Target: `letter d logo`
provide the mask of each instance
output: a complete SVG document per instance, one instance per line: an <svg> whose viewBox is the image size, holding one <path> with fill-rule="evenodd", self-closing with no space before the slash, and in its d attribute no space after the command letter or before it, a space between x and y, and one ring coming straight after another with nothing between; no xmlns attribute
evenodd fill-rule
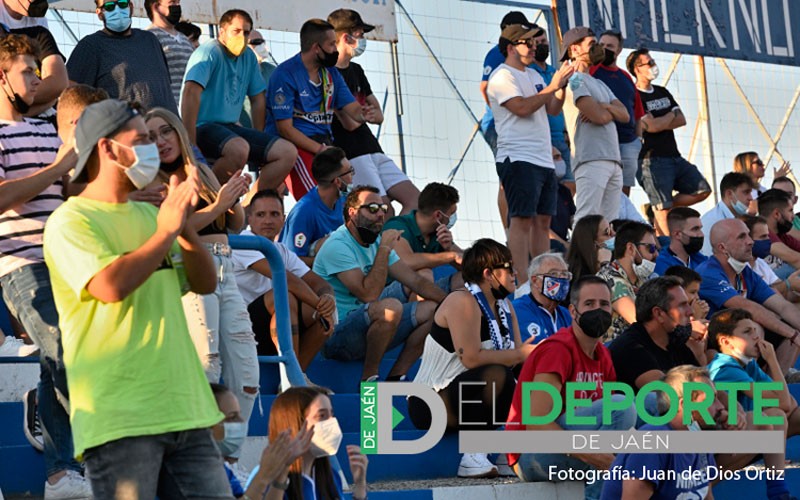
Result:
<svg viewBox="0 0 800 500"><path fill-rule="evenodd" d="M416 454L425 452L437 444L445 432L447 419L445 406L439 395L430 388L422 384L410 382L362 382L361 387L361 451L366 454ZM394 440L392 433L397 424L403 419L403 415L392 406L393 396L413 396L425 402L431 413L431 426L424 436L414 440Z"/></svg>

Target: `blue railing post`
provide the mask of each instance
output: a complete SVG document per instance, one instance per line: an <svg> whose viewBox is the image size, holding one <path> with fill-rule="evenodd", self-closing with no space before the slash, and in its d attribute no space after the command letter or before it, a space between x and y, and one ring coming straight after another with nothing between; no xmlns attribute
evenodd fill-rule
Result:
<svg viewBox="0 0 800 500"><path fill-rule="evenodd" d="M280 355L261 358L271 361L284 363L286 374L292 386L305 386L306 384L295 353L293 347L288 299L288 287L284 262L274 243L260 236L229 235L229 244L234 249L259 251L264 254L270 266L272 273L272 281L278 337Z"/></svg>

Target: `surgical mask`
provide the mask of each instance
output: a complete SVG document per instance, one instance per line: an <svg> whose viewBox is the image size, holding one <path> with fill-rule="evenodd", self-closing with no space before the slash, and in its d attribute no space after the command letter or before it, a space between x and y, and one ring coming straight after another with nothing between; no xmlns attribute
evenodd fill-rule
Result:
<svg viewBox="0 0 800 500"><path fill-rule="evenodd" d="M45 17L47 11L49 6L47 0L32 0L27 10L27 16L33 18L40 18Z"/></svg>
<svg viewBox="0 0 800 500"><path fill-rule="evenodd" d="M648 280L653 273L656 266L655 262L647 260L642 257L642 262L639 264L634 264L633 266L634 272L640 281L644 281Z"/></svg>
<svg viewBox="0 0 800 500"><path fill-rule="evenodd" d="M557 179L562 179L566 174L566 162L562 159L554 161L555 172Z"/></svg>
<svg viewBox="0 0 800 500"><path fill-rule="evenodd" d="M608 66L612 65L615 61L616 60L616 56L615 52L611 50L606 48L605 50L604 48L604 57L602 63L603 65Z"/></svg>
<svg viewBox="0 0 800 500"><path fill-rule="evenodd" d="M583 333L592 338L601 338L608 330L612 323L612 317L611 313L601 308L597 308L583 313L578 313L577 322Z"/></svg>
<svg viewBox="0 0 800 500"><path fill-rule="evenodd" d="M314 426L314 432L311 443L310 450L311 454L316 458L331 456L336 454L340 446L343 435L337 419L334 416L325 420L317 422Z"/></svg>
<svg viewBox="0 0 800 500"><path fill-rule="evenodd" d="M262 44L252 47L260 62L261 61L266 61L269 57L269 49L266 43L262 43Z"/></svg>
<svg viewBox="0 0 800 500"><path fill-rule="evenodd" d="M583 83L584 79L583 73L576 72L569 78L569 83L570 89L574 91L581 87Z"/></svg>
<svg viewBox="0 0 800 500"><path fill-rule="evenodd" d="M182 10L180 5L171 5L167 8L169 9L169 13L166 17L167 22L174 26L179 22L182 15Z"/></svg>
<svg viewBox="0 0 800 500"><path fill-rule="evenodd" d="M372 229L365 227L357 226L356 228L360 239L368 246L374 243L377 239L381 231L376 231Z"/></svg>
<svg viewBox="0 0 800 500"><path fill-rule="evenodd" d="M448 216L444 214L442 214L449 218L448 219L447 223L444 224L448 230L452 229L457 221L457 212L454 212L453 214L448 217ZM440 225L444 223L440 222L437 218L437 221Z"/></svg>
<svg viewBox="0 0 800 500"><path fill-rule="evenodd" d="M753 245L752 252L755 257L764 259L770 255L772 242L768 238L763 240L756 240Z"/></svg>
<svg viewBox="0 0 800 500"><path fill-rule="evenodd" d="M788 233L792 229L793 225L792 220L786 220L782 218L777 224L777 234L782 235Z"/></svg>
<svg viewBox="0 0 800 500"><path fill-rule="evenodd" d="M702 429L699 424L698 422L693 419L692 419L688 426L687 425L687 430L694 432L702 431Z"/></svg>
<svg viewBox="0 0 800 500"><path fill-rule="evenodd" d="M730 355L735 358L739 360L746 365L750 363L754 358L749 356L745 355L744 351L737 348L732 348Z"/></svg>
<svg viewBox="0 0 800 500"><path fill-rule="evenodd" d="M247 433L247 425L243 422L223 422L224 434L224 438L216 443L223 457L229 457L234 455L239 450L240 450L245 440Z"/></svg>
<svg viewBox="0 0 800 500"><path fill-rule="evenodd" d="M605 57L605 50L600 44L595 44L590 48L588 53L591 66L592 65L596 65L603 61Z"/></svg>
<svg viewBox="0 0 800 500"><path fill-rule="evenodd" d="M606 240L603 244L604 247L609 250L613 252L615 243L615 237L611 237L610 239Z"/></svg>
<svg viewBox="0 0 800 500"><path fill-rule="evenodd" d="M347 195L348 194L352 191L353 187L353 183L349 183L345 184L343 181L340 185L339 190L343 195Z"/></svg>
<svg viewBox="0 0 800 500"><path fill-rule="evenodd" d="M512 292L507 289L503 284L501 284L497 278L492 275L493 279L498 282L498 288L491 287L491 293L495 300L503 300L507 298Z"/></svg>
<svg viewBox="0 0 800 500"><path fill-rule="evenodd" d="M536 46L534 56L535 60L542 63L546 62L549 56L549 45L545 44L541 44Z"/></svg>
<svg viewBox="0 0 800 500"><path fill-rule="evenodd" d="M317 56L317 62L322 66L328 68L334 67L338 61L339 52L335 50L329 53L320 48L320 50L324 55L321 57Z"/></svg>
<svg viewBox="0 0 800 500"><path fill-rule="evenodd" d="M743 262L736 259L729 255L727 259L729 264L737 275L741 274L743 270L747 267L747 262Z"/></svg>
<svg viewBox="0 0 800 500"><path fill-rule="evenodd" d="M684 245L684 249L689 255L694 254L700 251L704 244L704 236L689 236L689 243Z"/></svg>
<svg viewBox="0 0 800 500"><path fill-rule="evenodd" d="M226 39L224 44L228 51L236 57L240 56L243 52L246 46L245 38L243 34L239 34L230 37Z"/></svg>
<svg viewBox="0 0 800 500"><path fill-rule="evenodd" d="M128 30L131 26L130 11L128 7L124 9L117 6L114 10L110 12L104 11L104 19L106 28L110 31L117 33L122 33Z"/></svg>
<svg viewBox="0 0 800 500"><path fill-rule="evenodd" d="M357 44L355 48L353 50L353 57L358 57L362 55L365 51L367 44L367 40L363 38L361 38L357 40Z"/></svg>
<svg viewBox="0 0 800 500"><path fill-rule="evenodd" d="M737 215L743 215L747 214L748 208L749 207L740 201L738 199L735 204L734 203L733 208Z"/></svg>
<svg viewBox="0 0 800 500"><path fill-rule="evenodd" d="M657 65L653 65L655 66L648 67L646 71L646 75L647 79L652 81L653 80L657 79L660 73L659 74L659 69Z"/></svg>
<svg viewBox="0 0 800 500"><path fill-rule="evenodd" d="M9 74L5 73L5 77L9 87L11 89L12 95L9 95L3 87L3 91L10 102L16 111L23 115L24 115L30 110L30 106L18 93L14 92L13 88L8 80L8 75Z"/></svg>
<svg viewBox="0 0 800 500"><path fill-rule="evenodd" d="M137 189L141 190L148 186L155 178L161 165L157 146L154 144L146 144L131 146L124 145L112 140L115 144L133 151L135 158L133 165L127 167L116 162L118 167L123 169L129 179Z"/></svg>
<svg viewBox="0 0 800 500"><path fill-rule="evenodd" d="M542 287L541 291L544 296L549 299L557 302L561 302L567 298L570 288L570 281L566 278L558 278L547 276L543 276L542 283Z"/></svg>

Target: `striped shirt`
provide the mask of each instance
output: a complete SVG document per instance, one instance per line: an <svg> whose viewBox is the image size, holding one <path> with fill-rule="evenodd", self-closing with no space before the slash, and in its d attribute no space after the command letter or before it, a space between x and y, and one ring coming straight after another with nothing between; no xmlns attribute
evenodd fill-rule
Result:
<svg viewBox="0 0 800 500"><path fill-rule="evenodd" d="M42 245L44 228L47 218L63 201L63 183L59 180L31 199L0 214L0 276L4 276L22 266L44 262ZM39 119L25 118L22 122L0 121L0 179L7 181L29 177L54 162L61 143L52 124Z"/></svg>
<svg viewBox="0 0 800 500"><path fill-rule="evenodd" d="M179 32L175 36L158 27L152 25L146 29L154 34L162 47L167 62L171 83L171 88L176 104L180 102L181 91L184 74L189 59L194 50L194 46L185 35Z"/></svg>

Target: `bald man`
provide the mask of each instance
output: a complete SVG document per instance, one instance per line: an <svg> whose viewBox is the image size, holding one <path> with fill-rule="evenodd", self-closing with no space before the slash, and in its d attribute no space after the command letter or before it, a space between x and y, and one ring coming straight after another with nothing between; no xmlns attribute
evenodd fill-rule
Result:
<svg viewBox="0 0 800 500"><path fill-rule="evenodd" d="M800 352L800 310L778 294L751 269L747 263L752 257L753 240L750 238L747 226L740 219L727 219L716 222L711 228L710 235L713 254L707 261L698 266L696 270L702 277L700 297L710 305L710 316L720 309L737 308L747 310L766 331L765 339L774 345L779 364L785 374L793 366Z"/></svg>

